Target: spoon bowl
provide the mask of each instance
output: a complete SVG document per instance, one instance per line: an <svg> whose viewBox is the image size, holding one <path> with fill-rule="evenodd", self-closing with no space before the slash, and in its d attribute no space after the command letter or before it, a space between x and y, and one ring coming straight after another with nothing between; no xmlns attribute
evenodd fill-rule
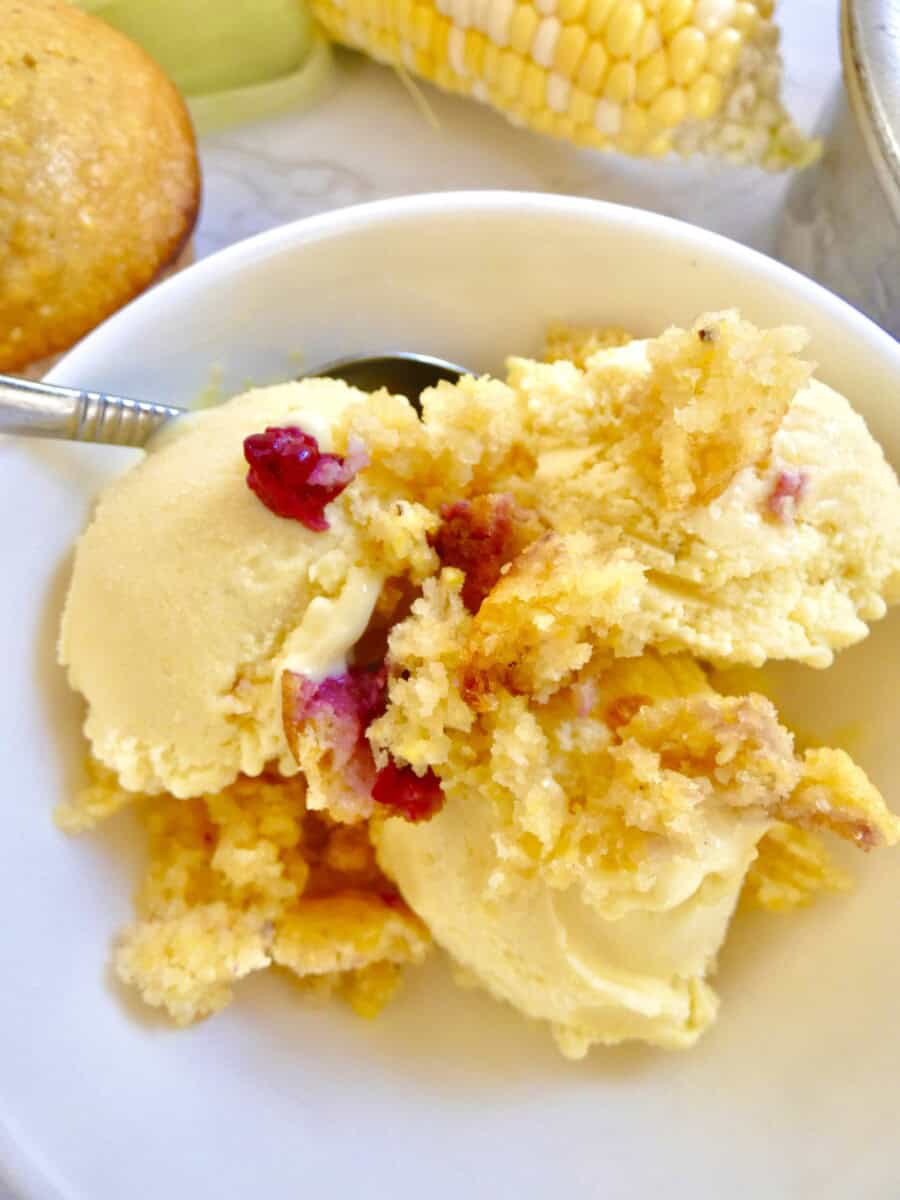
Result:
<svg viewBox="0 0 900 1200"><path fill-rule="evenodd" d="M391 393L405 396L420 413L420 393L442 381L455 382L468 372L466 368L435 357L400 351L365 357L348 358L333 361L316 368L310 375L339 378L363 391L370 392L385 388Z"/></svg>

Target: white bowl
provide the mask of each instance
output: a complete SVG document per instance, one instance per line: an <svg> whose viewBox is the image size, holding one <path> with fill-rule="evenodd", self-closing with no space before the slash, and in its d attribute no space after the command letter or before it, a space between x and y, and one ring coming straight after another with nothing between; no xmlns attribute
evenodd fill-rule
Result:
<svg viewBox="0 0 900 1200"><path fill-rule="evenodd" d="M131 452L8 442L2 444L5 551L0 610L6 827L0 852L3 972L0 987L0 1157L28 1197L127 1200L312 1196L414 1198L575 1196L824 1200L897 1196L895 1113L900 1105L900 1035L895 1027L900 957L893 921L900 898L900 859L886 852L859 864L860 889L793 918L757 917L740 920L721 962L722 1013L716 1028L687 1056L625 1046L574 1065L560 1060L545 1033L479 993L456 990L439 960L410 977L400 1000L371 1026L336 1006L314 1007L274 974L245 982L228 1012L186 1032L173 1032L130 1006L104 973L110 937L128 918L140 852L126 820L79 842L62 837L51 824L51 809L68 787L81 754L78 707L54 663L55 632L69 552L100 483L127 464ZM53 371L54 380L182 403L203 390L218 364L226 391L297 374L299 353L308 364L348 353L401 347L442 355L480 369L498 368L507 352L534 352L549 318L615 323L648 334L707 310L736 305L759 323L795 322L808 327L822 378L850 396L896 462L900 459L900 347L852 310L797 274L714 235L648 213L551 196L478 193L428 196L349 209L278 229L202 262L145 295L88 338ZM897 681L900 625L896 614L824 675L798 668L776 673L788 717L820 736L857 720L859 757L898 806Z"/></svg>

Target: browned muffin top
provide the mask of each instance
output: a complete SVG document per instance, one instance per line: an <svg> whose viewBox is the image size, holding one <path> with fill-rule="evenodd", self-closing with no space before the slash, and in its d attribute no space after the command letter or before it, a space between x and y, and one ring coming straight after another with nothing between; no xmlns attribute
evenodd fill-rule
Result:
<svg viewBox="0 0 900 1200"><path fill-rule="evenodd" d="M98 19L57 0L0 0L0 370L16 370L38 358L63 350L146 287L180 252L195 225L200 195L200 178L192 126L181 96L150 57L134 43Z"/></svg>

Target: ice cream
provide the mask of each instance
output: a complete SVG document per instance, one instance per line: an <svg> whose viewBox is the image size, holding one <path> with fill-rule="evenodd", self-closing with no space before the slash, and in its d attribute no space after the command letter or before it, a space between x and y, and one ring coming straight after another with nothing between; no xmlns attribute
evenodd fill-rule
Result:
<svg viewBox="0 0 900 1200"><path fill-rule="evenodd" d="M62 814L68 828L86 827L140 790L151 831L151 863L135 924L118 950L119 974L182 1022L221 1008L239 976L275 964L365 997L356 1005L370 1012L394 988L398 966L423 957L428 932L471 977L528 1015L548 1021L567 1055L633 1037L672 1047L692 1044L717 1012L710 976L740 894L784 910L846 885L818 837L828 831L866 849L900 840L900 824L863 772L842 751L818 748L800 753L765 696L716 693L706 663L756 665L775 657L825 668L836 651L860 639L900 591L900 484L860 417L798 357L804 338L796 329L761 331L725 312L651 340L556 330L552 362L511 359L506 380L467 378L425 393L421 421L405 399L321 380L257 390L180 423L105 494L78 548L59 649L72 683L87 699L86 735L108 774Z"/></svg>
<svg viewBox="0 0 900 1200"><path fill-rule="evenodd" d="M287 776L298 770L286 742L282 723L280 677L286 666L316 678L342 670L349 650L365 631L387 575L403 569L414 575L432 562L424 535L432 519L423 509L379 501L376 513L367 511L364 497L340 498L328 506L328 529L316 531L272 513L247 486L243 439L268 427L298 423L317 438L321 451L331 450L331 427L341 412L364 397L340 382L316 380L253 391L218 408L196 413L162 436L143 461L115 481L102 496L92 522L79 543L62 625L59 653L72 684L88 701L85 731L98 761L116 772L125 789L187 797L220 790L241 774L258 775L268 763Z"/></svg>
<svg viewBox="0 0 900 1200"><path fill-rule="evenodd" d="M550 1021L558 1046L570 1057L580 1057L594 1042L614 1043L634 1037L672 1048L692 1045L715 1016L719 1004L705 977L712 971L757 844L766 827L757 820L741 822L717 839L704 860L666 864L667 886L659 888L658 908L639 903L612 920L590 905L577 885L560 892L549 887L538 873L527 877L505 894L494 899L489 882L500 867L492 811L476 793L456 797L432 821L419 826L391 818L379 833L380 861L437 940L474 979L530 1017Z"/></svg>

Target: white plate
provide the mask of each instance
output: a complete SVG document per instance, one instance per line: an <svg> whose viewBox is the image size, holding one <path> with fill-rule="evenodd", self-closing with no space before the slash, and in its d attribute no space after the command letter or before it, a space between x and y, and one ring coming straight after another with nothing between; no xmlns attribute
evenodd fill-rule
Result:
<svg viewBox="0 0 900 1200"><path fill-rule="evenodd" d="M135 1010L104 973L110 937L128 917L140 851L125 820L95 836L72 841L56 832L49 817L78 764L80 711L54 664L54 639L69 550L100 482L125 465L129 452L7 442L0 446L5 547L0 608L5 829L0 847L0 900L4 923L0 985L0 1157L28 1197L130 1200L304 1196L416 1198L544 1197L842 1200L900 1195L895 1119L900 1106L900 955L894 922L900 897L900 857L886 852L859 864L860 890L794 918L761 917L739 923L721 959L722 1018L697 1049L681 1056L634 1047L595 1052L581 1065L562 1061L545 1033L480 994L457 991L439 961L410 976L401 998L375 1024L364 1023L338 1006L314 1008L274 975L240 984L237 1002L219 1018L179 1033ZM737 304L755 321L806 324L822 377L851 396L897 463L900 458L900 348L854 312L798 276L714 235L641 212L549 196L472 193L387 202L300 222L231 249L152 291L91 336L56 369L54 379L181 403L202 390L218 363L228 390L295 374L299 351L311 362L351 352L406 346L484 368L498 367L505 352L535 350L548 317L612 322L648 333L707 309ZM897 719L899 613L829 672L785 671L788 714L822 735L852 718L864 724L858 755L899 808Z"/></svg>

